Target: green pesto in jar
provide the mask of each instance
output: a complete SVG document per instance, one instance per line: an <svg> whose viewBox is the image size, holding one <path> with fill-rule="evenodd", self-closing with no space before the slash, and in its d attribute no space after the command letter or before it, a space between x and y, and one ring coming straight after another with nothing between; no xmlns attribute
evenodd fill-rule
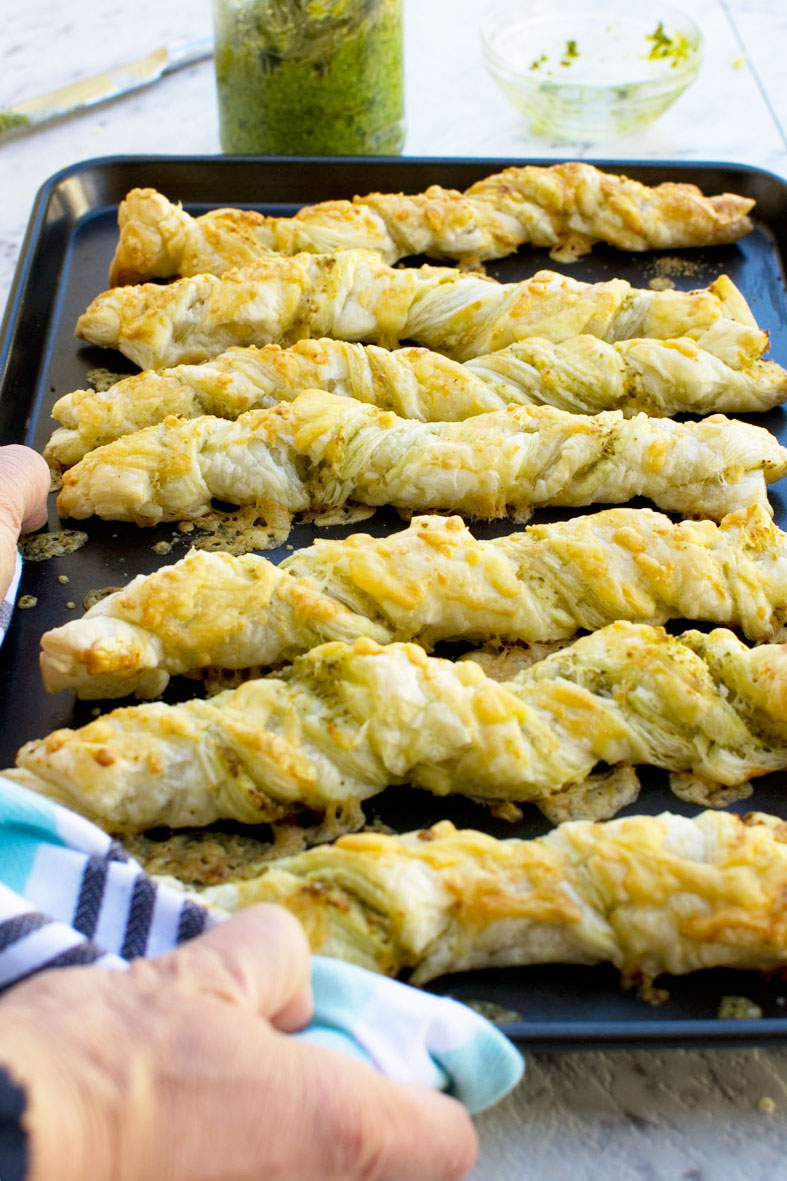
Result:
<svg viewBox="0 0 787 1181"><path fill-rule="evenodd" d="M295 154L310 155L395 154L402 150L404 135L403 106L403 58L401 0L214 0L215 62L222 148L226 152L240 154Z"/></svg>

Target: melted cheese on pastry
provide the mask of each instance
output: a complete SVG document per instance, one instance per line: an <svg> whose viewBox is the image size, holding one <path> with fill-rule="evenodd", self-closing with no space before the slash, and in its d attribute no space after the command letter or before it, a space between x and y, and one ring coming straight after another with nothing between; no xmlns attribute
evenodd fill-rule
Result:
<svg viewBox="0 0 787 1181"><path fill-rule="evenodd" d="M205 825L224 817L249 823L286 821L304 807L315 813L371 797L392 784L409 783L438 795L460 794L488 802L545 800L587 779L598 762L627 765L646 763L731 786L787 766L787 646L763 645L750 650L727 629L671 637L661 628L618 622L580 639L502 683L490 679L477 664L433 658L413 643L382 646L369 639L322 645L299 657L283 676L260 678L211 698L174 705L151 703L113 710L78 730L61 729L22 748L16 759L23 781L114 831Z"/></svg>
<svg viewBox="0 0 787 1181"><path fill-rule="evenodd" d="M218 277L204 273L165 285L151 283L129 287L116 287L96 297L77 322L77 335L96 345L117 348L145 370L208 359L233 346L289 344L301 339L325 337L393 346L404 338L462 360L494 352L526 337L539 336L556 343L587 333L609 342L644 337L668 339L684 336L738 369L758 359L767 347L767 335L758 329L745 299L725 275L706 288L692 292L633 288L622 278L590 284L545 270L519 283L503 284L482 276L443 267L391 268L371 251L349 250L333 255L298 254L291 257L270 257Z"/></svg>
<svg viewBox="0 0 787 1181"><path fill-rule="evenodd" d="M129 376L103 391L77 390L58 399L51 414L62 426L54 432L43 454L51 463L69 467L91 449L163 420L168 415L190 418L206 414L232 419L247 411L291 400L305 388L319 388L424 421L457 421L512 404L551 404L568 411L592 413L620 408L627 417L639 412L670 416L677 413L746 412L769 409L787 398L787 372L774 362L758 361L743 369L734 369L687 338L668 341L641 339L610 344L587 334L558 344L537 337L516 343L497 353L462 364L423 348L382 349L378 346L331 340L304 340L284 349L277 345L232 349L207 362Z"/></svg>
<svg viewBox="0 0 787 1181"><path fill-rule="evenodd" d="M354 246L378 251L388 263L421 252L435 257L487 259L508 255L524 243L551 248L554 258L570 259L587 252L597 240L632 251L730 243L749 232L752 200L728 193L706 198L694 184L666 183L651 187L624 176L606 173L584 162L568 162L545 167L513 167L474 184L464 193L434 185L421 194L374 193L352 200L328 201L302 209L293 217L271 217L247 210L219 209L194 218L153 189L131 189L117 212L120 234L110 272L111 284L136 283L150 278L206 272L219 273L270 252L289 254L305 251L328 253Z"/></svg>
<svg viewBox="0 0 787 1181"><path fill-rule="evenodd" d="M476 830L456 830L450 822L401 836L367 833L342 836L338 841L261 867L258 876L207 888L202 898L230 911L260 901L282 903L302 921L314 952L338 957L390 975L407 973L413 983L423 983L444 973L483 968L559 962L585 964L609 962L621 971L624 982L652 980L662 973L680 974L719 966L768 972L787 964L787 825L778 818L754 812L743 819L730 813L706 811L692 818L671 814L630 816L602 823L571 821L534 840L497 840Z"/></svg>
<svg viewBox="0 0 787 1181"><path fill-rule="evenodd" d="M379 641L416 640L427 648L444 639L551 641L622 619L660 624L671 618L699 619L739 626L750 639L774 639L787 618L787 539L761 507L726 516L720 528L709 521L675 523L648 509L614 509L485 541L475 539L460 517L415 517L406 530L382 539L360 533L343 540L319 540L289 557L278 568L262 556L192 552L179 562L142 577L42 637L41 668L47 690L74 689L81 698L158 695L172 676L211 666L236 669L278 663L331 639L350 641L365 634Z"/></svg>
<svg viewBox="0 0 787 1181"><path fill-rule="evenodd" d="M458 423L421 423L322 391L304 391L291 403L249 412L232 422L208 416L184 421L172 418L96 449L64 473L58 508L62 516L81 518L93 515L145 524L200 516L209 510L212 497L234 504L265 504L292 512L335 507L352 500L370 506L389 505L408 510L455 510L478 518L527 517L534 505L579 505L622 502L641 494L667 510L719 519L739 507L768 504L766 484L787 475L787 452L767 430L718 415L687 424L641 414L626 420L619 410L592 416L576 415L550 407L511 406Z"/></svg>

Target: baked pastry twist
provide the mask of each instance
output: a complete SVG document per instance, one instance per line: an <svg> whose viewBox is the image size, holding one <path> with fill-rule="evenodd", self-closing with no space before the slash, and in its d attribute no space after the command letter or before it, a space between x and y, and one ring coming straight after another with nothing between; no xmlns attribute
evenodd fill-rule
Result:
<svg viewBox="0 0 787 1181"><path fill-rule="evenodd" d="M575 415L549 407L513 406L458 423L426 423L404 419L350 399L320 391L304 391L293 402L247 413L233 422L208 416L190 420L169 419L92 451L65 473L57 507L62 516L84 518L91 515L146 524L201 516L208 511L212 497L237 505L258 504L292 512L341 506L351 500L371 506L390 505L407 510L453 510L486 520L507 515L524 520L535 505L579 505L621 502L644 495L666 510L718 519L737 508L768 504L766 484L787 475L787 452L766 429L716 415L687 424L641 414L626 420L618 410L594 416Z"/></svg>
<svg viewBox="0 0 787 1181"><path fill-rule="evenodd" d="M341 836L334 846L324 846L272 863L258 876L205 889L203 898L230 911L261 900L287 906L304 924L313 952L348 960L388 975L406 974L417 985L443 974L480 968L549 963L612 964L621 971L624 983L648 983L663 973L681 974L713 967L768 971L787 965L787 824L774 816L706 811L692 818L668 813L630 816L602 823L571 821L534 840L497 840L476 830L456 830L450 822L400 836L366 833Z"/></svg>
<svg viewBox="0 0 787 1181"><path fill-rule="evenodd" d="M322 645L299 657L284 675L254 680L210 698L173 705L150 703L113 710L78 730L62 729L21 748L14 776L114 831L137 831L154 826L201 826L222 818L277 824L306 809L315 814L369 798L392 784L408 783L438 795L459 794L487 802L551 801L561 791L583 783L600 760L614 767L648 763L713 784L736 786L787 764L787 648L773 644L749 649L727 629L672 637L662 629L620 621L584 637L502 683L488 678L476 662L438 660L413 643L382 646L369 639Z"/></svg>
<svg viewBox="0 0 787 1181"><path fill-rule="evenodd" d="M675 523L648 509L613 509L487 541L476 540L460 517L416 516L406 530L383 539L360 534L341 540L320 540L294 553L279 566L251 553L241 557L196 551L104 598L81 617L43 634L40 666L47 690L73 689L81 698L152 697L163 691L171 675L191 673L207 666L236 669L280 663L323 642L369 636L380 642L415 640L428 649L442 639L553 641L621 619L657 624L672 618L701 619L740 627L750 640L774 640L787 618L787 538L759 506L727 516L719 527L709 521Z"/></svg>
<svg viewBox="0 0 787 1181"><path fill-rule="evenodd" d="M546 166L513 167L476 183L464 193L434 185L421 194L374 193L349 200L328 201L301 209L294 217L268 217L252 211L222 208L194 218L153 189L132 189L118 209L120 236L110 271L110 284L125 284L178 274L219 273L270 252L291 254L302 251L328 253L350 247L374 248L388 263L419 252L439 258L488 259L510 254L523 244L552 248L552 257L566 260L588 252L597 240L632 251L730 243L749 232L752 200L731 194L706 197L691 183L666 183L651 187L624 176L606 173L587 163L570 162Z"/></svg>
<svg viewBox="0 0 787 1181"><path fill-rule="evenodd" d="M621 409L627 417L639 412L670 416L677 413L746 412L770 409L787 398L787 372L774 362L758 361L744 369L734 369L687 338L667 341L640 339L610 344L586 334L556 345L542 338L529 338L497 353L461 364L422 348L383 349L377 346L331 340L303 340L285 349L277 345L232 349L207 362L129 376L103 391L77 390L58 399L52 416L63 425L52 434L44 453L50 463L69 467L91 449L158 422L169 414L189 419L206 413L232 419L251 409L269 407L308 388L321 388L422 421L457 421L511 404L550 404L573 412L596 413L606 409Z"/></svg>
<svg viewBox="0 0 787 1181"><path fill-rule="evenodd" d="M280 663L330 639L348 642L366 634L383 643L392 639L391 629L343 606L337 598L319 590L306 578L294 577L261 556L249 553L237 558L229 554L194 550L179 562L134 579L124 590L113 592L90 608L82 618L73 620L42 635L41 670L45 686L50 693L71 688L82 698L115 698L134 693L143 698L159 696L172 675L189 673L210 666L241 669Z"/></svg>
<svg viewBox="0 0 787 1181"><path fill-rule="evenodd" d="M324 391L306 390L291 402L265 410L252 410L233 421L208 416L184 420L172 418L94 450L65 472L57 504L61 515L81 518L96 514L110 520L147 524L198 517L207 512L213 497L231 504L259 504L291 512L331 508L350 502L412 510L446 509L481 518L511 516L525 521L536 504L618 503L644 495L661 507L688 516L720 517L751 504L768 505L767 485L787 474L787 451L768 430L716 414L692 424L641 415L629 419L613 409L595 416L575 415L547 406L512 406L458 423L421 423Z"/></svg>
<svg viewBox="0 0 787 1181"><path fill-rule="evenodd" d="M392 268L371 251L349 250L333 255L297 254L291 257L272 256L217 277L203 273L164 285L151 283L112 289L96 297L78 320L76 334L93 344L118 349L145 370L205 360L233 346L295 343L298 339L326 337L394 346L403 338L462 360L496 351L526 337L541 336L555 343L586 333L610 342L641 337L664 339L686 336L733 367L741 368L758 359L767 347L767 335L758 329L744 298L726 275L699 291L636 289L620 278L592 285L546 270L520 283L502 284L485 277L444 267Z"/></svg>

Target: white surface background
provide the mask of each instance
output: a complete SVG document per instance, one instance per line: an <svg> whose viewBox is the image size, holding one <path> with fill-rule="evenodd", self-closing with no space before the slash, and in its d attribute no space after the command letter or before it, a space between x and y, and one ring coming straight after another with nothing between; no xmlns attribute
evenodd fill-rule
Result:
<svg viewBox="0 0 787 1181"><path fill-rule="evenodd" d="M641 132L606 142L559 145L533 138L483 68L478 29L491 0L405 0L407 155L699 159L755 164L787 176L787 86L784 57L787 50L787 7L782 0L692 0L690 8L706 39L705 59L698 80L659 121ZM0 306L4 305L35 191L54 171L86 158L129 154L212 154L220 152L212 63L207 61L168 76L153 87L0 146L3 201L0 213ZM127 7L115 0L82 0L76 5L64 5L61 0L27 0L22 4L4 0L0 55L0 108L145 54L169 41L211 32L210 0L137 0Z"/></svg>
<svg viewBox="0 0 787 1181"><path fill-rule="evenodd" d="M531 1058L526 1078L514 1096L478 1120L483 1150L474 1181L607 1181L774 1181L787 1175L787 1050L579 1053ZM478 28L488 0L406 0L407 155L720 160L758 165L787 177L787 7L782 0L693 0L690 9L706 37L705 61L698 81L660 121L642 133L605 143L557 145L531 138L482 67ZM0 308L4 305L36 190L54 171L86 158L122 154L214 154L219 148L212 64L206 61L162 80L155 87L0 146ZM4 1L0 45L0 108L147 53L164 42L210 32L211 16L208 0L135 0L134 5L88 0L66 6L59 0ZM765 1097L774 1101L772 1115L758 1105Z"/></svg>

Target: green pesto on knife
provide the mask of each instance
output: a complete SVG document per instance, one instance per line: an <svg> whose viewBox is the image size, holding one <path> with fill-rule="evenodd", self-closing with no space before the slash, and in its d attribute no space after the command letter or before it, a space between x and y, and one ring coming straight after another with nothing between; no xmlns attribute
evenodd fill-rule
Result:
<svg viewBox="0 0 787 1181"><path fill-rule="evenodd" d="M402 150L404 135L403 104L403 58L401 0L220 0L215 0L215 60L222 147L225 152L248 154L395 154Z"/></svg>
<svg viewBox="0 0 787 1181"><path fill-rule="evenodd" d="M21 128L27 126L30 121L29 116L9 111L4 111L0 110L0 135L17 128Z"/></svg>

